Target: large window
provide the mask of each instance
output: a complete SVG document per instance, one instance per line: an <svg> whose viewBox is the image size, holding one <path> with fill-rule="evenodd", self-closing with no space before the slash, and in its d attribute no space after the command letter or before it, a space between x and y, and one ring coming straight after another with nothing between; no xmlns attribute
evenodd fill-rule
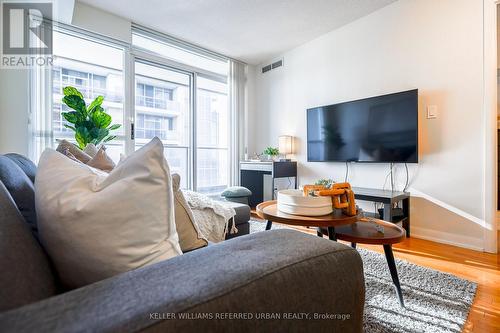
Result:
<svg viewBox="0 0 500 333"><path fill-rule="evenodd" d="M230 156L231 146L230 115L228 89L228 74L229 64L227 59L174 43L136 29L133 33L132 44L128 45L73 29L59 27L54 33L54 65L49 71L34 71L34 80L38 92L35 109L37 113L35 136L37 148L33 151L36 159L45 146L56 146L58 138L75 142L73 131L66 127L67 123L60 113L69 110L62 102L64 86L73 86L83 93L87 105L98 96L104 96L103 108L113 117L113 123L122 124L116 139L106 144L108 152L117 163L121 154L129 154L157 136L163 142L165 155L173 172L179 173L181 177L181 186L209 194L218 193L231 183L230 173L232 166Z"/></svg>
<svg viewBox="0 0 500 333"><path fill-rule="evenodd" d="M169 43L159 38L140 31L133 33L133 46L147 53L139 52L138 57L145 57L135 62L136 83L135 119L138 131L136 137L150 139L153 133L164 141L166 155L171 157L170 163L173 170L181 173L181 180L186 188L190 183L197 191L209 194L219 193L230 184L230 163L229 152L230 121L228 99L228 59L215 59L205 55L196 54L191 50L182 49L177 45ZM144 143L138 142L135 147L140 147ZM146 127L147 116L151 120Z"/></svg>
<svg viewBox="0 0 500 333"><path fill-rule="evenodd" d="M182 187L189 188L191 179L190 166L190 148L191 106L191 78L189 74L173 70L166 67L139 61L135 61L135 84L136 88L135 103L135 147L139 148L156 136L161 139L165 147L165 153L172 171L180 174Z"/></svg>
<svg viewBox="0 0 500 333"><path fill-rule="evenodd" d="M196 114L197 122L201 126L197 126L197 189L201 192L220 192L228 185L229 169L229 146L228 142L229 132L229 114L228 109L227 86L225 82L216 81L199 75L197 78L197 110Z"/></svg>
<svg viewBox="0 0 500 333"><path fill-rule="evenodd" d="M61 111L70 111L68 107L62 103L62 88L66 86L73 86L83 93L87 104L91 103L93 99L100 95L105 97L103 108L113 117L113 123L122 124L122 129L115 132L120 137L106 144L108 154L116 161L120 159L120 154L124 152L123 127L124 111L123 98L124 94L123 83L123 49L60 32L54 32L54 64L52 70L52 111L51 116L53 140L64 139L75 142L73 132L63 126L68 123L61 116ZM53 142L54 147L57 142Z"/></svg>

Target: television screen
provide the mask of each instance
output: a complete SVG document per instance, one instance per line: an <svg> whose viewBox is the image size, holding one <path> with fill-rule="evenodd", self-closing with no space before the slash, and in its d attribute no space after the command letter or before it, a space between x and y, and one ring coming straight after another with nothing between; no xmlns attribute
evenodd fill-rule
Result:
<svg viewBox="0 0 500 333"><path fill-rule="evenodd" d="M418 89L397 93L348 102L313 108L307 110L307 151L308 161L363 162L418 163Z"/></svg>

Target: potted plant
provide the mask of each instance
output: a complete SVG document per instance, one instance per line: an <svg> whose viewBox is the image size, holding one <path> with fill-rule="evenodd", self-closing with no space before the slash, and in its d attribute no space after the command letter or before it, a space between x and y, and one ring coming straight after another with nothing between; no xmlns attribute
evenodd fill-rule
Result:
<svg viewBox="0 0 500 333"><path fill-rule="evenodd" d="M108 142L117 137L109 132L120 128L121 124L111 124L112 118L101 106L104 100L104 96L98 96L87 106L84 99L83 94L73 87L69 86L63 88L64 95L62 102L74 111L66 112L61 113L65 120L72 125L64 124L65 127L74 131L76 140L80 149L84 149L88 143L93 143L95 146L102 142Z"/></svg>
<svg viewBox="0 0 500 333"><path fill-rule="evenodd" d="M263 154L267 155L269 160L274 160L279 154L279 150L278 148L268 147L263 151Z"/></svg>
<svg viewBox="0 0 500 333"><path fill-rule="evenodd" d="M321 185L325 187L326 189L330 189L331 187L335 182L334 180L330 179L322 178L324 179L320 179L315 182L315 185Z"/></svg>

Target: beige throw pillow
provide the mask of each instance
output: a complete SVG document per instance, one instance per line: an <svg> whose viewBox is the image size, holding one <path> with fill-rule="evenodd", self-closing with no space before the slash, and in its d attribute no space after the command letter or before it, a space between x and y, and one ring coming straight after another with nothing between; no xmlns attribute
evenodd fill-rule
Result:
<svg viewBox="0 0 500 333"><path fill-rule="evenodd" d="M207 246L208 242L201 234L196 223L192 212L180 188L180 176L176 173L172 174L173 189L175 201L175 221L177 230L179 237L179 243L183 252L192 250Z"/></svg>
<svg viewBox="0 0 500 333"><path fill-rule="evenodd" d="M78 163L82 164L83 163L79 160L71 153L66 149L65 153L63 154L67 157L77 163Z"/></svg>
<svg viewBox="0 0 500 333"><path fill-rule="evenodd" d="M105 150L106 148L102 145L93 158L88 162L86 164L90 166L101 170L109 173L110 172L115 168L115 164L112 159L108 156Z"/></svg>
<svg viewBox="0 0 500 333"><path fill-rule="evenodd" d="M57 149L60 152L69 158L77 162L83 163L95 168L99 169L108 173L114 169L115 165L114 161L107 155L106 148L103 144L98 151L94 144L88 144L84 150L81 150L73 144L65 140L61 140Z"/></svg>
<svg viewBox="0 0 500 333"><path fill-rule="evenodd" d="M68 287L75 288L130 270L156 263L181 254L174 218L174 199L170 172L168 164L163 155L163 146L159 138L154 138L151 142L132 154L108 174L83 164L76 163L51 149L45 150L40 159L35 185L35 198L40 239L54 264L62 283Z"/></svg>
<svg viewBox="0 0 500 333"><path fill-rule="evenodd" d="M83 151L91 157L93 157L97 154L98 150L96 146L94 144L90 143L89 142Z"/></svg>
<svg viewBox="0 0 500 333"><path fill-rule="evenodd" d="M85 164L89 162L91 160L91 156L90 156L79 148L70 142L66 140L60 140L58 146L56 149L59 152L71 158L75 158L81 162Z"/></svg>

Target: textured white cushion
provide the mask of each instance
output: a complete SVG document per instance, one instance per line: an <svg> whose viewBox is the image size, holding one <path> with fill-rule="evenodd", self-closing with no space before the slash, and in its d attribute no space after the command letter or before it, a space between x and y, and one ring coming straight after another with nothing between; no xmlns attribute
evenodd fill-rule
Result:
<svg viewBox="0 0 500 333"><path fill-rule="evenodd" d="M94 144L90 143L89 142L83 151L91 157L97 156L96 155L98 151L97 147ZM101 148L103 147L102 145Z"/></svg>
<svg viewBox="0 0 500 333"><path fill-rule="evenodd" d="M156 138L149 143L129 156L108 174L83 164L75 162L49 148L41 155L35 186L35 196L40 238L58 272L62 283L71 288L79 287L120 273L164 260L181 254L174 218L174 200L169 167L163 155L163 144Z"/></svg>
<svg viewBox="0 0 500 333"><path fill-rule="evenodd" d="M174 173L172 176L173 189L175 206L175 221L179 239L179 243L182 251L185 252L200 248L208 245L207 240L202 235L196 223L193 213L186 200L180 188L180 175Z"/></svg>
<svg viewBox="0 0 500 333"><path fill-rule="evenodd" d="M87 165L109 173L110 172L115 168L115 164L111 158L107 155L105 146L101 146L97 153L92 157L90 161L86 163Z"/></svg>
<svg viewBox="0 0 500 333"><path fill-rule="evenodd" d="M75 158L79 161L85 164L89 162L90 161L92 157L85 152L83 151L75 145L66 140L60 140L57 148L55 149L59 152L71 158Z"/></svg>

